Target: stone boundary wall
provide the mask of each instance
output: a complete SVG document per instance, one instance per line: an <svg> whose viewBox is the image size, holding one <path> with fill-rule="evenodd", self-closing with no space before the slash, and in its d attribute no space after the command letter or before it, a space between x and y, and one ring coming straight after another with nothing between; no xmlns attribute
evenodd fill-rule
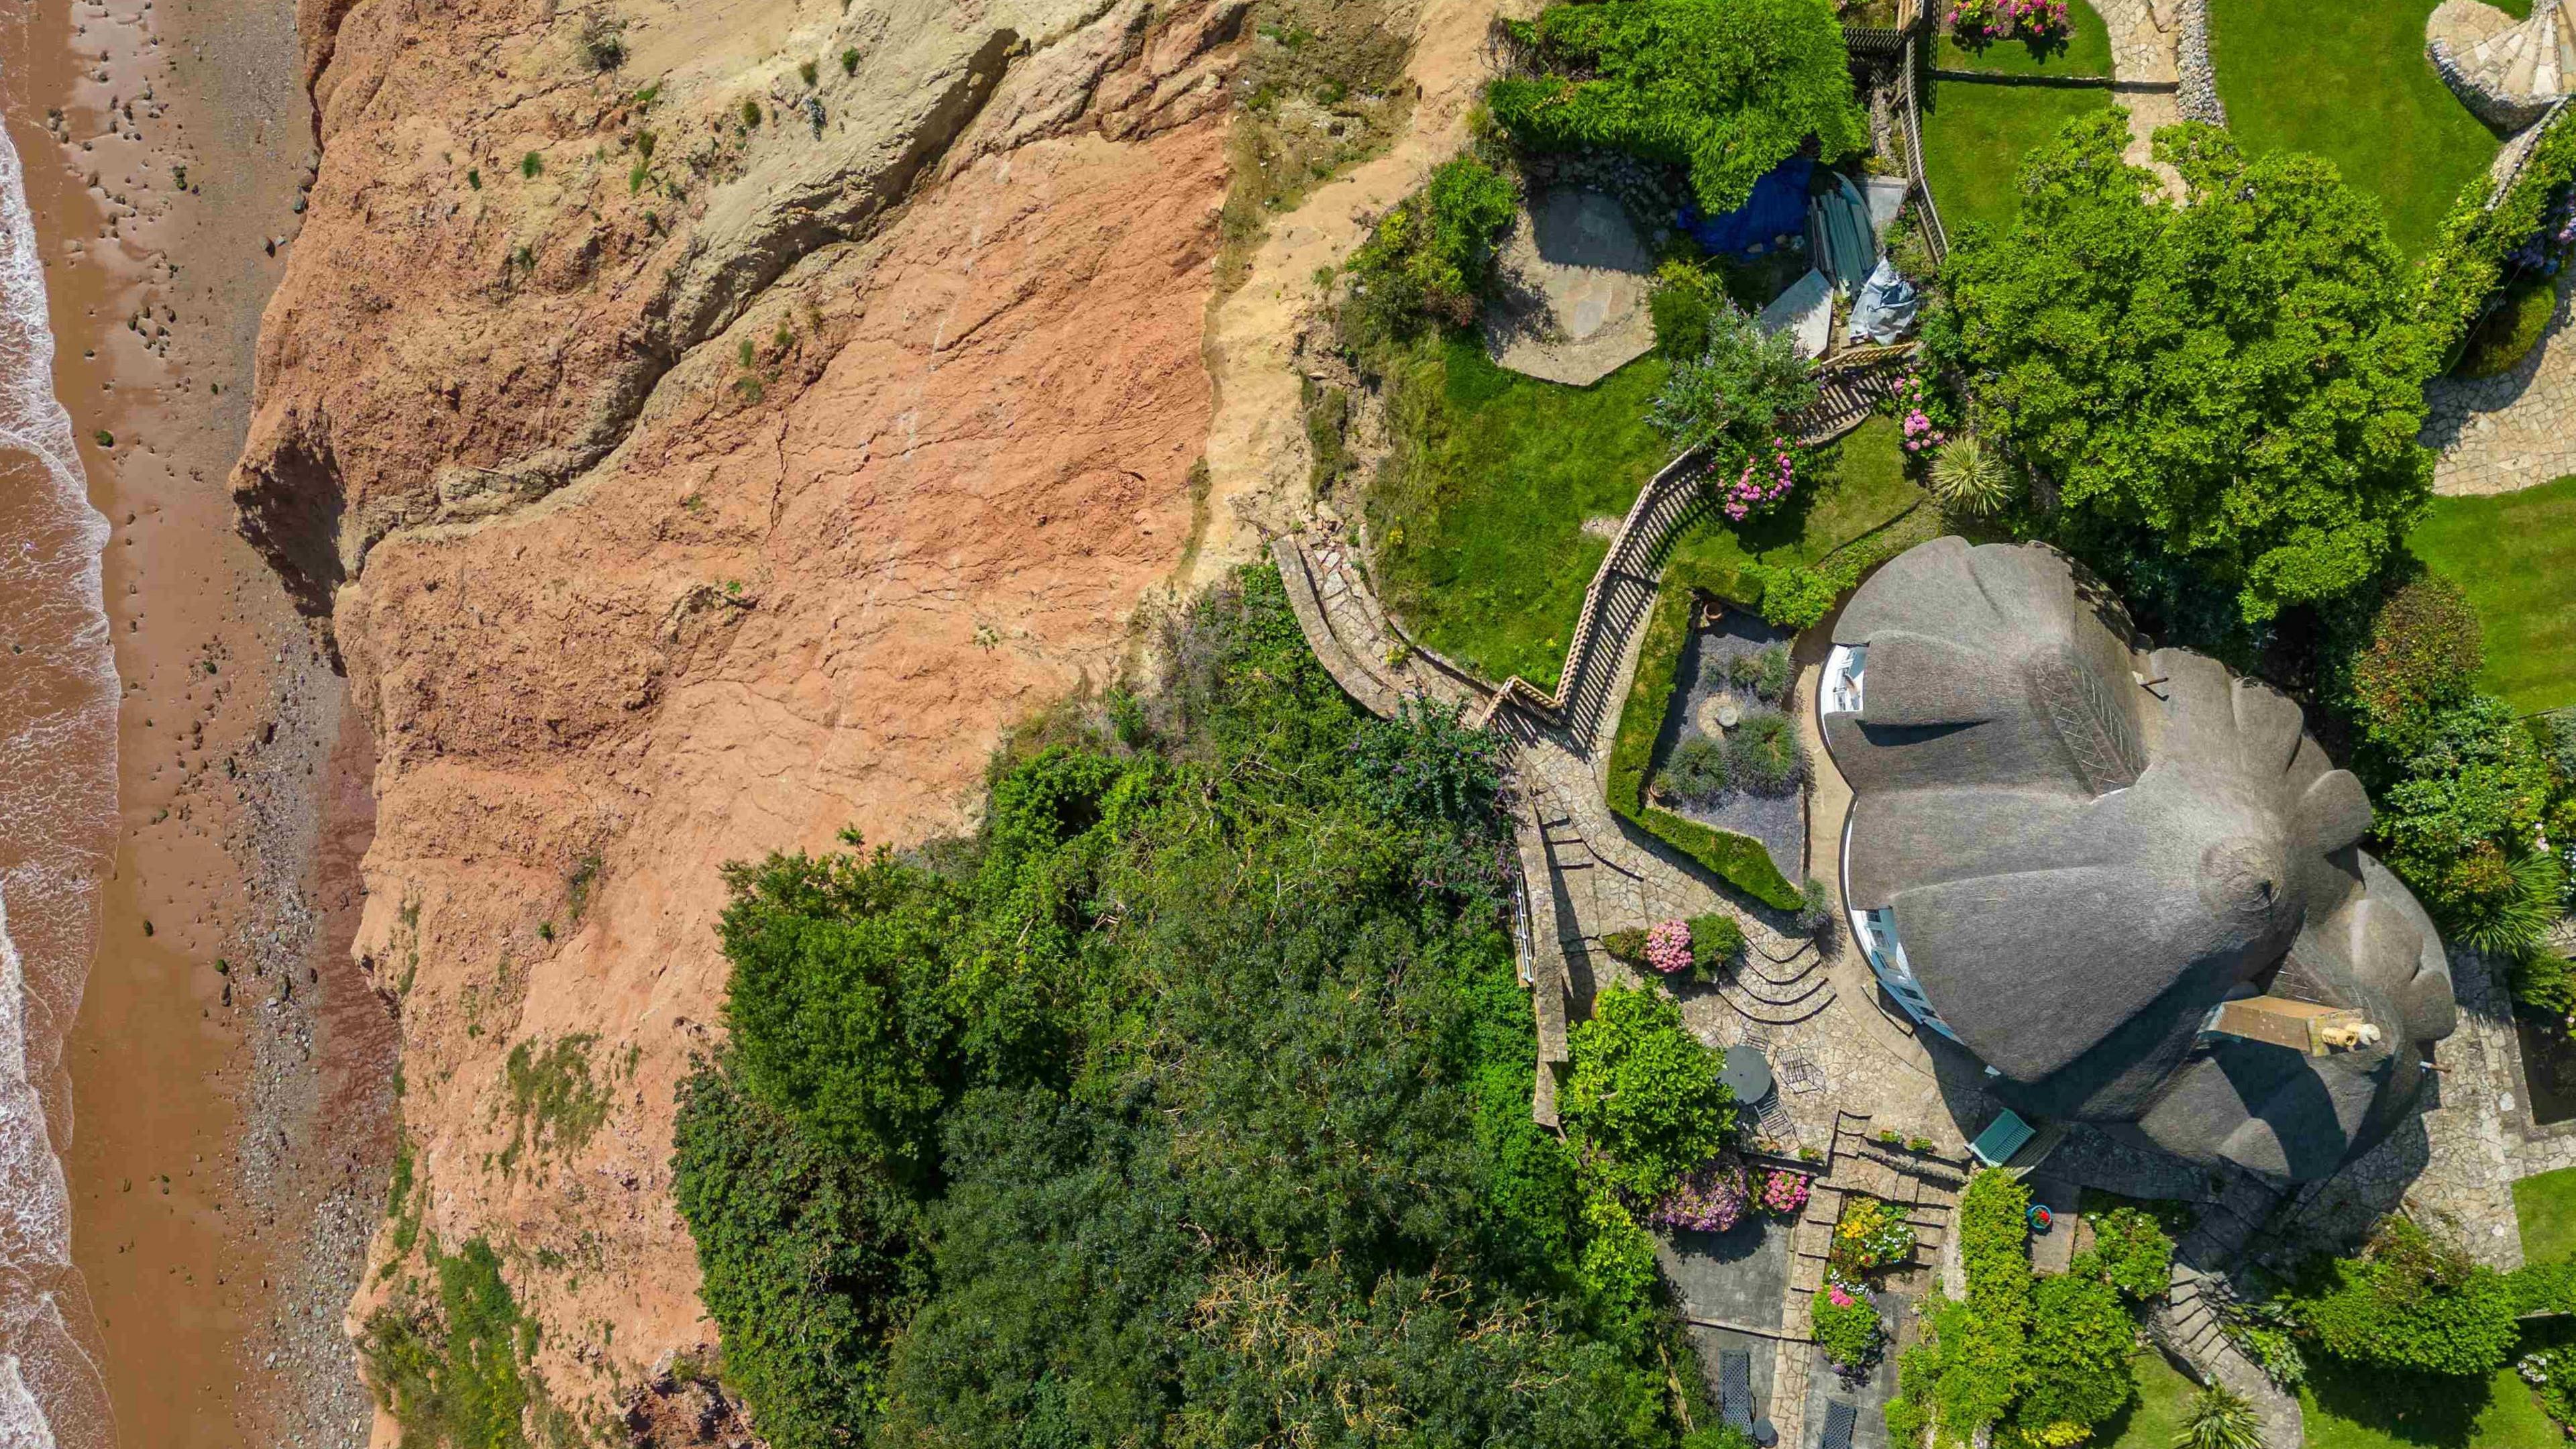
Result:
<svg viewBox="0 0 2576 1449"><path fill-rule="evenodd" d="M2228 125L2227 113L2216 88L2216 72L2210 49L2208 0L2182 0L2178 14L2180 33L2178 57L2179 81L2179 107L2184 118L2221 126Z"/></svg>

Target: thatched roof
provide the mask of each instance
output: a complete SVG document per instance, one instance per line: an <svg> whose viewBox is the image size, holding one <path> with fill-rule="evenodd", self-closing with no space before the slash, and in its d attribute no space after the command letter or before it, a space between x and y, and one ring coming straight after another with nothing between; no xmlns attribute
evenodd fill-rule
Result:
<svg viewBox="0 0 2576 1449"><path fill-rule="evenodd" d="M2299 1179L2321 1175L2380 1137L2414 1099L2424 1044L2448 1034L2455 1020L2447 963L2432 924L2406 889L2358 848L2372 817L2361 787L2306 735L2297 704L2188 650L2133 648L2125 620L2044 546L1971 545L1952 536L1916 547L1873 576L1842 612L1833 641L1867 647L1862 711L1823 717L1827 747L1856 794L1843 884L1852 910L1888 909L1921 991L1961 1043L2002 1074L1997 1093L2028 1113L2126 1125L2177 1154ZM2382 1031L2379 1046L2323 1059L2225 1038L2198 1044L2208 1012L2226 997L2268 993L2362 1010Z"/></svg>

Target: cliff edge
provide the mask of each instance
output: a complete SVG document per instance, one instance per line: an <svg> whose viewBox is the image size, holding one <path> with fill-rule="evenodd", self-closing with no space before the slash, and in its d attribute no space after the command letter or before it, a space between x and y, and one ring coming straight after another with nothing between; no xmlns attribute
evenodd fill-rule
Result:
<svg viewBox="0 0 2576 1449"><path fill-rule="evenodd" d="M691 1243L667 1193L674 1088L717 1037L723 862L830 843L845 826L897 846L955 830L996 737L1015 719L1119 671L1138 609L1186 569L1214 396L1200 352L1226 177L1226 109L1243 1L625 0L597 7L461 0L429 18L404 0L306 0L300 13L323 158L287 273L264 318L251 439L231 481L245 532L329 628L377 742L378 817L356 950L401 1022L405 1153L350 1332L381 1332L479 1239L537 1332L531 1371L547 1409L591 1424L628 1413L669 1351L708 1342Z"/></svg>

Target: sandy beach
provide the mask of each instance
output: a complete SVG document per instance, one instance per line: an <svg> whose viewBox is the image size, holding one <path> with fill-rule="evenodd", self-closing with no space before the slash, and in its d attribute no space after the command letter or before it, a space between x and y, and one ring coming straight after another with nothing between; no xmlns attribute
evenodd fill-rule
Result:
<svg viewBox="0 0 2576 1449"><path fill-rule="evenodd" d="M121 834L84 1001L61 1054L70 1089L47 1096L72 1198L74 1259L95 1309L98 1357L124 1445L359 1444L370 1412L338 1324L381 1204L392 1131L392 1023L346 958L358 906L355 865L372 822L369 741L342 713L343 690L320 637L237 533L225 483L247 424L259 313L285 264L314 147L289 3L156 10L132 4L48 3L21 24L4 28L9 133L24 161L57 344L56 390L80 437L92 504L113 528L102 575L122 691L116 746Z"/></svg>

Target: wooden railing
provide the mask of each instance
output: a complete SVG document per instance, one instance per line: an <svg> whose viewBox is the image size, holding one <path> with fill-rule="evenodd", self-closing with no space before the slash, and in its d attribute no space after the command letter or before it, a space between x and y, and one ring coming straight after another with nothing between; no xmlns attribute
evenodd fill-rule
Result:
<svg viewBox="0 0 2576 1449"><path fill-rule="evenodd" d="M1901 82L1902 104L1897 117L1910 187L1918 203L1921 227L1932 260L1936 266L1946 261L1949 242L1923 167L1918 88L1918 66L1915 40L1909 36L1902 64Z"/></svg>
<svg viewBox="0 0 2576 1449"><path fill-rule="evenodd" d="M1556 691L1544 691L1515 673L1499 686L1474 722L1484 727L1509 702L1570 731L1586 747L1631 632L1651 610L1660 579L1662 551L1671 537L1715 502L1705 486L1705 451L1694 449L1670 461L1638 494L1587 588ZM1811 445L1839 435L1871 411L1877 398L1893 394L1898 365L1913 356L1913 343L1850 349L1818 367L1819 401L1798 415L1794 437Z"/></svg>

